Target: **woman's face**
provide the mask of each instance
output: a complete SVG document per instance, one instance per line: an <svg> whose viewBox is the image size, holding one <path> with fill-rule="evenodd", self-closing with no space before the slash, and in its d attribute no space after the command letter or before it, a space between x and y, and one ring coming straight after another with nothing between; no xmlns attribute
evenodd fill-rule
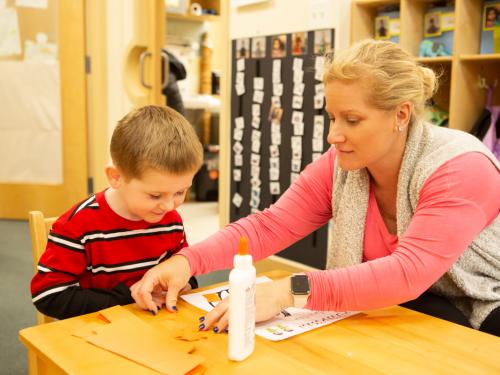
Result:
<svg viewBox="0 0 500 375"><path fill-rule="evenodd" d="M326 109L330 119L330 124L327 142L335 146L340 167L345 170L352 170L381 165L391 157L391 152L401 145L401 134L397 129L398 122L397 111L386 111L376 108L368 102L367 88L360 81L350 82L335 80L326 85L325 89Z"/></svg>

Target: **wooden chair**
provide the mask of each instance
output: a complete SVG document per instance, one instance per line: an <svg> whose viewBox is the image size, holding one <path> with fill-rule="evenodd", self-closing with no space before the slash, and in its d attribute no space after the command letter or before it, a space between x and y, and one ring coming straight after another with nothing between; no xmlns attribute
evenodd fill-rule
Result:
<svg viewBox="0 0 500 375"><path fill-rule="evenodd" d="M32 253L33 257L34 273L37 273L37 266L39 259L45 250L49 233L51 228L57 217L45 218L42 212L38 211L29 211L29 225L32 244ZM37 323L40 324L48 323L55 320L37 311Z"/></svg>

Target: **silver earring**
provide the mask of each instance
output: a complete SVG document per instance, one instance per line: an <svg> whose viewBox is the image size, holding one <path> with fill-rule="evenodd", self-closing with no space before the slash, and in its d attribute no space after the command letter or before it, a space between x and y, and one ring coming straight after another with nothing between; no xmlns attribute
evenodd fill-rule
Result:
<svg viewBox="0 0 500 375"><path fill-rule="evenodd" d="M403 127L402 125L398 125L397 129L398 129L399 132L402 132L404 128Z"/></svg>

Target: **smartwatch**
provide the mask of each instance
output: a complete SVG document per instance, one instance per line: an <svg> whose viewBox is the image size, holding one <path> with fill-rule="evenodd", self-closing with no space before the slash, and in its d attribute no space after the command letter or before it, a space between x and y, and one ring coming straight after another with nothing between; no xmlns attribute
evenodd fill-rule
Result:
<svg viewBox="0 0 500 375"><path fill-rule="evenodd" d="M304 274L293 274L291 278L291 292L293 296L294 300L294 307L303 308L307 303L308 298L310 293L310 288L308 276Z"/></svg>

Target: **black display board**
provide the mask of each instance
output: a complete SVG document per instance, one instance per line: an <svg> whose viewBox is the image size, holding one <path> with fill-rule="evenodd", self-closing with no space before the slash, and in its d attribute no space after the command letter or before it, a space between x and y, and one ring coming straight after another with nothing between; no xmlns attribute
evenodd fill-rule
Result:
<svg viewBox="0 0 500 375"><path fill-rule="evenodd" d="M281 143L279 147L279 181L282 194L290 186L292 150L291 138L294 134L294 127L292 123L292 112L298 109L292 108L294 84L294 59L302 59L303 80L304 86L302 107L304 128L302 139L302 159L301 170L312 161L313 152L312 147L314 115L322 115L324 120L323 152L329 148L326 139L328 128L328 118L323 108L315 109L316 86L321 83L315 76L315 63L318 50L317 45L318 31L307 31L307 50L302 54L292 54L295 34L283 34L281 38L286 38L286 56L280 58L272 57L272 42L278 37L274 35L257 38L262 42L265 37L265 54L252 52L255 42L250 38L244 43L237 40L232 41L231 141L231 177L235 168L241 169L241 181L236 181L232 177L230 186L231 200L236 192L244 199L239 207L230 201L230 218L231 222L251 214L250 200L252 188L251 181L252 128L252 105L256 104L254 100L254 77L262 77L264 81L264 98L260 105L261 119L259 129L261 133L260 148L260 204L256 208L260 210L268 207L278 199L280 195L272 195L269 188L270 180L269 172L270 168L271 123L268 117L273 95L273 60L281 60L281 80L283 91L280 97L281 107L283 111L281 119ZM327 224L297 243L277 254L282 257L321 269L325 269L327 246ZM235 121L239 116L244 118L243 135L241 141L243 162L243 166L235 166L235 152L233 148L234 143ZM243 83L245 90L244 95L238 95L237 88L238 60L244 58L244 78ZM329 48L333 48L334 29L321 30L328 33Z"/></svg>

